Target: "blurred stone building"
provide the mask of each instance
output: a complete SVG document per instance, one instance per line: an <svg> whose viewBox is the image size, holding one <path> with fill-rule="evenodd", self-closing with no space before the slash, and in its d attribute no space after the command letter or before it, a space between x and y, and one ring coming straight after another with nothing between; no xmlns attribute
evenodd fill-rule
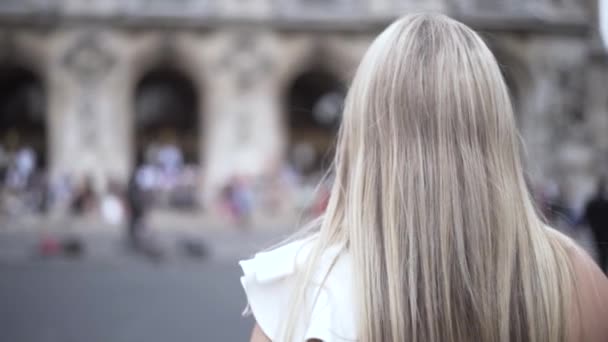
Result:
<svg viewBox="0 0 608 342"><path fill-rule="evenodd" d="M400 14L424 10L444 12L481 31L500 62L512 92L522 135L527 147L527 167L533 183L551 179L562 184L571 201L578 201L592 190L596 177L606 168L608 149L608 72L605 53L598 36L597 1L567 0L124 0L2 0L0 6L0 143L34 146L50 176L92 176L102 185L110 179L125 180L133 168L145 158L146 148L158 138L171 141L183 150L186 161L198 165L201 171L201 188L216 189L234 174L256 175L266 173L298 152L319 159L331 145L339 112L339 103L361 57L375 35Z"/></svg>

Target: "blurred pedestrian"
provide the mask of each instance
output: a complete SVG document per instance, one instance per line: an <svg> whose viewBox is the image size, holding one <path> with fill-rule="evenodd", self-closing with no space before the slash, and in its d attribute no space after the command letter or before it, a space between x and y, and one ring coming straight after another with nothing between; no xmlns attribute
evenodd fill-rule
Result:
<svg viewBox="0 0 608 342"><path fill-rule="evenodd" d="M221 197L222 209L229 214L234 223L240 228L246 228L250 225L253 208L253 195L250 183L242 177L232 177L230 181L222 188Z"/></svg>
<svg viewBox="0 0 608 342"><path fill-rule="evenodd" d="M598 257L600 266L604 272L608 272L608 200L606 192L606 179L601 179L598 185L597 191L593 198L590 199L586 205L584 216L585 220L591 228L594 234L598 253Z"/></svg>
<svg viewBox="0 0 608 342"><path fill-rule="evenodd" d="M37 160L35 152L31 147L21 147L15 154L11 164L7 171L6 180L7 186L11 189L18 192L25 192L30 186L32 177L36 167L36 160Z"/></svg>
<svg viewBox="0 0 608 342"><path fill-rule="evenodd" d="M126 199L127 201L128 213L127 238L130 246L136 249L140 246L142 232L144 228L145 210L146 210L145 195L143 190L138 181L137 170L134 170L131 175L128 181Z"/></svg>
<svg viewBox="0 0 608 342"><path fill-rule="evenodd" d="M85 177L81 185L77 188L71 203L71 209L73 214L79 216L89 213L95 206L96 201L96 197L95 192L93 188L93 182L91 177Z"/></svg>
<svg viewBox="0 0 608 342"><path fill-rule="evenodd" d="M100 209L101 215L105 222L113 226L118 226L123 224L125 213L125 205L123 199L122 192L120 191L120 187L116 181L110 181L107 192L102 196L101 201Z"/></svg>

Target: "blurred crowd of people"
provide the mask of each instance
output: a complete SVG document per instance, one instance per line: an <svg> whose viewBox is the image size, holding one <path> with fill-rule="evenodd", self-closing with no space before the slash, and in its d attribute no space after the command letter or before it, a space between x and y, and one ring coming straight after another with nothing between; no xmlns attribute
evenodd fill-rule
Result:
<svg viewBox="0 0 608 342"><path fill-rule="evenodd" d="M12 151L0 144L0 214L14 214L26 212L45 212L48 208L49 201L46 180L46 176L39 166L38 156L34 149L28 146L21 147Z"/></svg>
<svg viewBox="0 0 608 342"><path fill-rule="evenodd" d="M233 225L240 227L249 227L256 215L296 217L302 215L312 217L320 215L327 205L332 179L324 176L321 170L303 172L297 163L271 163L266 173L261 176L234 175L204 207L200 202L203 191L198 165L185 163L182 151L175 144L159 144L148 148L140 165L134 170L126 183L110 181L101 192L91 176L78 180L66 176L50 181L39 164L39 158L33 148L24 146L11 152L0 146L0 215L13 216L28 214L44 214L51 210L62 210L67 214L78 216L96 213L108 224L128 226L130 235L136 235L144 221L145 213L152 208L166 208L180 210L197 210L220 215ZM597 250L605 268L608 264L608 198L605 179L599 183L596 193L585 203L576 207L568 204L556 182L548 182L533 191L540 209L545 217L553 226L571 233L583 226L590 226L598 243Z"/></svg>
<svg viewBox="0 0 608 342"><path fill-rule="evenodd" d="M275 163L263 176L235 175L203 206L204 191L198 164L184 162L183 154L178 145L168 143L149 146L140 163L125 182L113 180L102 186L96 183L92 175L79 178L66 175L51 180L39 162L39 157L31 147L25 146L10 152L0 147L0 215L18 217L29 215L43 215L49 212L55 212L77 216L97 214L109 224L117 225L129 222L132 216L141 216L150 208L165 208L175 210L198 210L220 215L238 226L248 226L255 213L271 216L303 211L308 204L313 203L308 211L312 214L322 211L322 203L329 193L328 182L318 184L322 174L318 172L302 173L288 163Z"/></svg>

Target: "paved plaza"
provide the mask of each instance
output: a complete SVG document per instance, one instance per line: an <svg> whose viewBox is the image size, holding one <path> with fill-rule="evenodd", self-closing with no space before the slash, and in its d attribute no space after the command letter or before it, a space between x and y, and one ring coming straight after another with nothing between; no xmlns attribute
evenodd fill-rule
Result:
<svg viewBox="0 0 608 342"><path fill-rule="evenodd" d="M253 319L240 316L246 303L239 281L241 272L237 265L238 260L278 241L287 234L287 230L259 229L245 231L233 228L225 229L160 229L155 231L151 241L161 252L155 257L130 251L126 246L119 230L105 230L93 227L84 229L0 230L0 341L39 342L86 342L247 341ZM41 238L46 235L62 239L75 239L81 243L81 252L73 255L41 255L38 250ZM574 234L587 249L591 246L590 234L585 229ZM203 253L191 246L200 247Z"/></svg>
<svg viewBox="0 0 608 342"><path fill-rule="evenodd" d="M17 230L5 227L0 232L0 341L39 342L86 342L247 341L253 319L240 316L246 303L239 280L241 273L236 261L280 240L286 231L244 231L233 228L221 229L190 229L180 228L155 231L150 240L161 253L155 257L129 250L119 230L105 230L95 226L76 229L64 229L54 228ZM44 236L60 240L77 240L81 245L81 252L73 255L40 255L40 243Z"/></svg>
<svg viewBox="0 0 608 342"><path fill-rule="evenodd" d="M246 341L253 321L240 315L245 305L245 299L239 283L240 270L233 261L171 262L157 264L144 260L133 259L122 262L70 261L63 260L49 261L34 261L18 264L7 264L0 266L0 341L38 342L144 342L179 341L183 342L220 341Z"/></svg>

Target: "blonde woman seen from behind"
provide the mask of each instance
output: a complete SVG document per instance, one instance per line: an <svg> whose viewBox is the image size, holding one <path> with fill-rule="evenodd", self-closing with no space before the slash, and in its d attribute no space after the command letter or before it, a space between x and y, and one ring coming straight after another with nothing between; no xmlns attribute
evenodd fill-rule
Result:
<svg viewBox="0 0 608 342"><path fill-rule="evenodd" d="M241 262L244 274L241 280L256 322L251 341L463 342L468 341L507 342L607 342L608 283L591 259L570 240L543 224L536 212L524 180L517 132L509 95L496 60L481 38L465 25L439 14L408 15L389 26L373 43L361 62L346 100L333 171L335 178L326 214L311 224L308 236Z"/></svg>

